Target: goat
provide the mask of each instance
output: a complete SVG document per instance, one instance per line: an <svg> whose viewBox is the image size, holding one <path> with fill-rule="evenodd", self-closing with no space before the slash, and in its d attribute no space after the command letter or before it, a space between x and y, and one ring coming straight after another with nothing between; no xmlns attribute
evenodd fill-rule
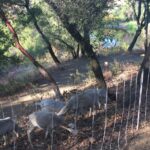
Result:
<svg viewBox="0 0 150 150"><path fill-rule="evenodd" d="M31 132L36 128L38 128L46 131L45 133L45 137L46 139L49 132L49 130L52 130L57 127L60 127L64 129L69 131L70 132L75 135L77 134L77 131L70 128L68 128L66 127L62 116L57 116L55 113L46 111L36 111L38 112L33 112L33 113L29 115L29 129L28 127L27 133L28 139L32 148L33 148L33 145L31 139Z"/></svg>
<svg viewBox="0 0 150 150"><path fill-rule="evenodd" d="M48 99L44 99L46 100L43 100L38 103L36 103L38 107L39 105L42 111L56 112L54 113L56 113L60 111L65 105L65 103L61 101L57 101L52 99L53 100Z"/></svg>
<svg viewBox="0 0 150 150"><path fill-rule="evenodd" d="M13 120L9 117L5 117L7 118L0 119L0 136L3 136L5 141L4 145L6 145L6 135L13 132L14 133L16 137L18 137L18 133L16 131L19 129L17 124L16 124L14 120Z"/></svg>
<svg viewBox="0 0 150 150"><path fill-rule="evenodd" d="M60 112L57 113L58 116L64 115L65 113L73 111L73 112L77 112L78 116L80 114L84 114L86 112L91 108L92 109L93 107L98 108L100 108L101 103L105 104L106 94L106 89L96 89L92 88L94 89L89 89L81 93L74 95L70 98L66 104L60 111Z"/></svg>

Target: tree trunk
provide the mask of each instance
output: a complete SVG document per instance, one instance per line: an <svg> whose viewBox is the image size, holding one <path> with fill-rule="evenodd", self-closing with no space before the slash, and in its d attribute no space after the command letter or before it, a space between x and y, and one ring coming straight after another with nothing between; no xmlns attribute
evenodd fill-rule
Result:
<svg viewBox="0 0 150 150"><path fill-rule="evenodd" d="M145 55L143 61L141 65L141 67L139 71L138 82L140 79L142 71L144 71L144 77L143 81L144 85L149 84L148 82L147 84L148 80L150 82L150 79L147 77L150 77L150 42L148 48L147 46L147 51L145 51Z"/></svg>
<svg viewBox="0 0 150 150"><path fill-rule="evenodd" d="M86 42L90 44L90 34L89 30L88 25L84 25L83 28L84 36L83 34L84 37L82 38L84 38ZM82 45L81 50L82 56L85 56L85 50L86 52L85 48L85 45Z"/></svg>
<svg viewBox="0 0 150 150"><path fill-rule="evenodd" d="M77 46L78 47L71 50L73 51L71 51L73 59L75 59L79 58L79 52L80 48L78 43Z"/></svg>
<svg viewBox="0 0 150 150"><path fill-rule="evenodd" d="M148 27L149 21L149 11L150 13L149 8L149 0L145 1L144 5L146 13L145 18L145 44L144 42L145 48L145 55L143 61L141 65L141 67L139 71L139 81L141 76L142 71L144 71L144 76L143 83L145 84L149 84L150 80L149 78L150 76L150 43L148 39L149 35L148 32L149 28L148 30L149 25ZM149 46L148 44L149 42Z"/></svg>
<svg viewBox="0 0 150 150"><path fill-rule="evenodd" d="M144 6L146 13L145 26L145 54L148 49L149 35L148 31L149 25L149 20L150 16L149 18L150 12L149 8L150 10L149 5L149 0L147 0L146 2L145 0Z"/></svg>
<svg viewBox="0 0 150 150"><path fill-rule="evenodd" d="M59 17L62 22L64 26L71 35L75 40L76 41L81 45L83 46L84 44L85 51L90 59L91 68L95 75L96 79L98 83L98 86L101 88L106 88L106 83L103 76L102 70L97 57L93 50L93 48L90 44L90 43L85 40L81 35L74 25L74 24L69 23L68 17L64 14L61 11L57 5L51 0L45 0L53 9Z"/></svg>
<svg viewBox="0 0 150 150"><path fill-rule="evenodd" d="M84 49L85 49L83 44L82 46L81 44L81 52L82 56L85 56L85 52Z"/></svg>
<svg viewBox="0 0 150 150"><path fill-rule="evenodd" d="M19 49L23 54L24 55L36 66L42 76L48 80L54 91L56 95L56 97L60 99L61 100L63 100L63 98L58 87L58 86L53 78L44 67L37 62L22 46L19 41L19 40L18 36L16 32L6 17L2 9L0 7L0 17L5 23L8 28L13 35L13 38L15 42L15 47Z"/></svg>
<svg viewBox="0 0 150 150"><path fill-rule="evenodd" d="M79 57L80 45L78 44L77 43L77 48L76 53L78 59Z"/></svg>
<svg viewBox="0 0 150 150"><path fill-rule="evenodd" d="M137 12L136 14L135 7L134 5L133 8L135 15L138 28L139 29L137 29L132 41L129 46L128 49L129 52L132 52L134 46L138 38L141 33L141 32L145 25L145 14L146 10L144 10L144 12L141 20L140 21L141 15L142 1L140 0L138 2L138 14Z"/></svg>
<svg viewBox="0 0 150 150"><path fill-rule="evenodd" d="M86 41L86 42L90 44L90 31L87 24L85 25L84 26L84 38Z"/></svg>
<svg viewBox="0 0 150 150"><path fill-rule="evenodd" d="M137 29L132 41L129 46L128 49L129 52L132 52L134 46L138 38L141 33L142 30L144 26L139 26L141 27L137 27L139 28Z"/></svg>
<svg viewBox="0 0 150 150"><path fill-rule="evenodd" d="M27 11L30 15L32 18L34 25L36 29L39 33L44 41L47 45L47 47L52 58L57 65L61 63L60 62L56 56L52 48L51 43L50 43L48 38L46 36L42 31L38 24L35 16L32 12L29 7L29 1L28 0L24 0L26 1L26 5L25 6Z"/></svg>
<svg viewBox="0 0 150 150"><path fill-rule="evenodd" d="M149 10L149 0L147 0L147 2L146 0L144 4L145 12L146 12L145 15L145 44L144 42L145 50L145 55L142 63L141 66L139 73L139 77L141 76L141 72L144 71L144 84L149 84L148 80L149 81L150 81L149 76L150 78L150 43L148 39L149 39L149 35L148 30L149 30L148 28L150 11Z"/></svg>
<svg viewBox="0 0 150 150"><path fill-rule="evenodd" d="M76 51L75 48L71 45L66 42L62 39L56 35L53 34L54 37L62 43L67 46L68 50L69 49L73 59L75 59L79 57L79 43L77 49Z"/></svg>

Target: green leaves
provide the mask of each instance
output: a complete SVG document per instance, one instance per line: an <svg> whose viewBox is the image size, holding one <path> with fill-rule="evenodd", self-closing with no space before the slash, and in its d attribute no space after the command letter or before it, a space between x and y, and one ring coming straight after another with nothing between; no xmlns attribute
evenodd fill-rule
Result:
<svg viewBox="0 0 150 150"><path fill-rule="evenodd" d="M1 34L0 39L0 57L4 57L3 56L6 51L8 51L8 50L12 43L11 38L7 29L6 30L4 24L0 23L0 36Z"/></svg>
<svg viewBox="0 0 150 150"><path fill-rule="evenodd" d="M36 16L38 17L39 16L43 14L41 8L40 8L36 6L37 7L34 7L30 8L31 13L32 13Z"/></svg>

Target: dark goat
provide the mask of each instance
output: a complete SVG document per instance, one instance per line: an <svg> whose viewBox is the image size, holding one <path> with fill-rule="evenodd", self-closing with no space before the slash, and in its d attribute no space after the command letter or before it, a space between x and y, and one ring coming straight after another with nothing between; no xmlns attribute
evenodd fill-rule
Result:
<svg viewBox="0 0 150 150"><path fill-rule="evenodd" d="M4 136L5 141L4 145L6 145L6 135L10 133L14 133L16 136L17 137L18 137L18 133L15 131L19 131L17 130L19 129L17 124L16 124L14 120L9 117L5 117L7 118L0 119L0 136Z"/></svg>
<svg viewBox="0 0 150 150"><path fill-rule="evenodd" d="M27 132L28 138L29 141L31 146L33 147L33 145L31 139L31 133L35 128L39 128L44 130L46 131L45 135L45 139L46 138L50 130L52 130L57 127L60 127L66 130L67 130L73 134L77 134L77 131L70 128L67 128L62 117L63 116L57 116L55 113L46 111L36 111L38 112L33 112L33 113L29 115L29 127Z"/></svg>
<svg viewBox="0 0 150 150"><path fill-rule="evenodd" d="M96 89L92 88L94 89L89 89L84 91L84 92L74 95L68 100L66 104L57 114L59 116L63 115L69 112L74 112L75 114L76 110L78 115L82 114L86 114L84 113L90 110L90 108L100 109L100 105L105 103L106 99L106 95L107 93L106 89Z"/></svg>

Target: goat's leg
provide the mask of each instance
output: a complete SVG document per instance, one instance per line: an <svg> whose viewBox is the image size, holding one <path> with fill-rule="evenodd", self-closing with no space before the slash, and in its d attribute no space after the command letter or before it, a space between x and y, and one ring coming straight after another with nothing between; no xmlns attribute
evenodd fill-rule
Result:
<svg viewBox="0 0 150 150"><path fill-rule="evenodd" d="M98 106L97 113L100 113L101 104L102 103L98 102Z"/></svg>
<svg viewBox="0 0 150 150"><path fill-rule="evenodd" d="M93 116L92 115L92 108L90 107L89 113L89 117Z"/></svg>
<svg viewBox="0 0 150 150"><path fill-rule="evenodd" d="M16 143L17 139L19 136L18 131L17 133L14 129L13 131L13 150L17 149L16 148Z"/></svg>
<svg viewBox="0 0 150 150"><path fill-rule="evenodd" d="M49 132L49 128L47 128L45 134L45 138L46 140Z"/></svg>
<svg viewBox="0 0 150 150"><path fill-rule="evenodd" d="M63 115L68 111L68 107L66 106L65 106L57 113L55 113L59 116Z"/></svg>
<svg viewBox="0 0 150 150"><path fill-rule="evenodd" d="M6 135L3 136L4 142L4 146L8 145L7 144L7 139Z"/></svg>
<svg viewBox="0 0 150 150"><path fill-rule="evenodd" d="M99 101L98 103L98 107L100 110L101 106L101 103Z"/></svg>
<svg viewBox="0 0 150 150"><path fill-rule="evenodd" d="M17 133L14 129L13 132L17 139L19 136L18 131Z"/></svg>
<svg viewBox="0 0 150 150"><path fill-rule="evenodd" d="M30 144L30 145L33 149L33 146L31 138L31 132L36 128L32 125L30 125L29 129L27 131L28 140Z"/></svg>

